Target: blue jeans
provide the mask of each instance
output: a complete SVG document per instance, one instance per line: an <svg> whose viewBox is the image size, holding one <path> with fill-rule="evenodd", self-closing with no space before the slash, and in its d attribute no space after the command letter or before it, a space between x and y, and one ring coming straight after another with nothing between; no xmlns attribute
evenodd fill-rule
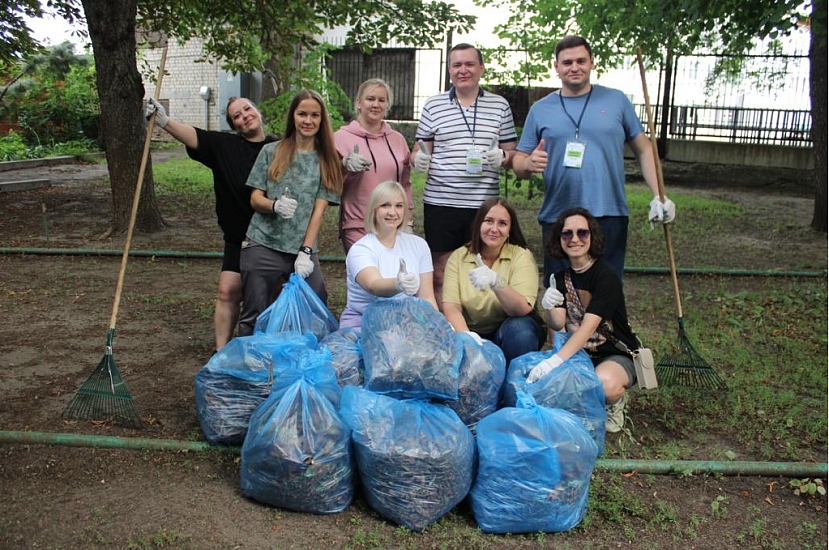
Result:
<svg viewBox="0 0 829 550"><path fill-rule="evenodd" d="M599 217L597 220L605 240L606 247L603 259L613 267L622 283L628 231L628 217ZM570 266L568 258L560 260L548 255L546 244L552 230L552 224L542 223L542 240L544 244L544 268L543 283L545 288L549 286L549 279L551 274L564 270Z"/></svg>
<svg viewBox="0 0 829 550"><path fill-rule="evenodd" d="M492 335L480 335L491 341L499 347L504 354L508 367L511 360L526 353L539 350L543 342L544 334L536 320L531 315L516 317L508 317Z"/></svg>

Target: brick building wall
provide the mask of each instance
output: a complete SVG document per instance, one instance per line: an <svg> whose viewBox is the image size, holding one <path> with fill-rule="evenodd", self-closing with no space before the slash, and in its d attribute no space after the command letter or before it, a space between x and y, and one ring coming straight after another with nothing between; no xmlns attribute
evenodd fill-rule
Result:
<svg viewBox="0 0 829 550"><path fill-rule="evenodd" d="M218 64L205 62L201 63L194 62L203 54L202 39L193 39L182 45L172 39L169 43L166 64L166 74L163 80L160 97L164 105L169 105L168 114L179 121L205 129L205 102L199 95L200 87L205 86L211 87L211 96L208 103L209 113L209 130L219 130L219 119L224 117L224 104L217 107L218 91L218 78L226 73L221 71ZM145 49L141 51L144 61L139 59L138 66L143 75L146 97L152 97L156 86L144 73L149 69L156 77L162 49Z"/></svg>

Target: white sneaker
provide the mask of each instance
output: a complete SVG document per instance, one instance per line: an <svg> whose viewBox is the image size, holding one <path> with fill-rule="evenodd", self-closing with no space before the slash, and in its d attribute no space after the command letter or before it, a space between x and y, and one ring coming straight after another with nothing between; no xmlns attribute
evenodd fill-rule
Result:
<svg viewBox="0 0 829 550"><path fill-rule="evenodd" d="M622 398L616 402L606 406L607 416L605 425L607 433L618 433L623 429L625 417L626 394L623 394Z"/></svg>

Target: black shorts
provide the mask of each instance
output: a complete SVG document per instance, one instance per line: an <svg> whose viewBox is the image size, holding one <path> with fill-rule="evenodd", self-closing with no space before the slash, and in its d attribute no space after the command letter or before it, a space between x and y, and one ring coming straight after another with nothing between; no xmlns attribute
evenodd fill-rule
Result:
<svg viewBox="0 0 829 550"><path fill-rule="evenodd" d="M424 204L423 216L424 220L425 238L432 252L450 252L468 243L471 239L471 226L478 209L446 207Z"/></svg>
<svg viewBox="0 0 829 550"><path fill-rule="evenodd" d="M240 262L241 246L242 242L232 242L225 239L224 244L222 271L228 271L237 273L241 273Z"/></svg>

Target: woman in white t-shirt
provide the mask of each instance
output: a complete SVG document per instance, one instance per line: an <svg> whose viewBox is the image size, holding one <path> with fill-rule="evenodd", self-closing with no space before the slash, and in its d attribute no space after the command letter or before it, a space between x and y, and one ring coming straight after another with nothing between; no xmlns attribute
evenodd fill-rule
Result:
<svg viewBox="0 0 829 550"><path fill-rule="evenodd" d="M340 327L360 328L363 312L375 297L391 297L401 292L424 299L437 309L432 282L433 269L430 250L424 239L403 230L408 224L408 201L402 186L398 182L386 181L376 187L369 198L365 223L367 234L355 243L348 252L346 260L347 272L347 303L340 320Z"/></svg>

